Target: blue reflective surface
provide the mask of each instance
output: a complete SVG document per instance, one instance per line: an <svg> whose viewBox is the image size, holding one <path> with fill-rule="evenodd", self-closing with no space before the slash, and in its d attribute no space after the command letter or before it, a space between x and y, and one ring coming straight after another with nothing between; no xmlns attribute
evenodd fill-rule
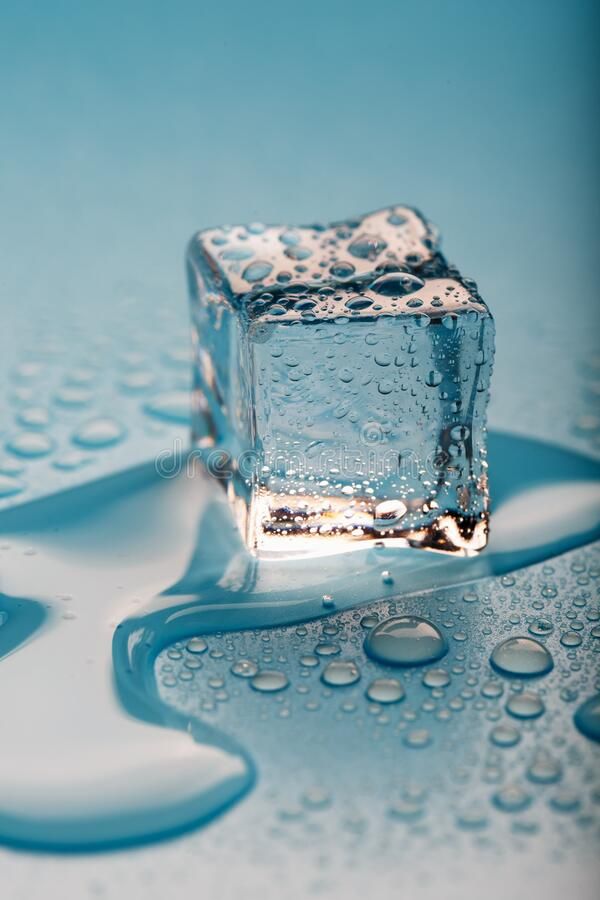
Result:
<svg viewBox="0 0 600 900"><path fill-rule="evenodd" d="M175 451L188 440L181 392L188 390L187 315L182 259L186 239L195 229L226 221L324 221L396 201L419 205L442 227L446 254L476 279L497 320L497 352L489 425L540 444L530 456L500 443L499 492L508 497L514 468L534 488L547 464L564 483L562 450L580 451L582 483L595 478L589 461L599 450L596 275L593 243L597 228L597 125L590 115L597 79L594 3L427 4L385 3L366 9L335 2L287 9L273 3L208 7L183 2L149 13L146 3L108 3L99 8L63 2L5 9L0 37L0 91L1 297L0 509L22 508L31 500ZM174 698L162 681L184 664L164 651L157 668L163 699L181 715L208 716L213 727L239 737L258 761L262 779L249 798L206 830L135 853L69 860L4 852L1 867L8 896L114 897L163 896L209 884L215 895L277 897L284 878L292 896L394 896L402 886L413 896L500 896L505 891L593 897L597 873L590 837L597 826L597 758L592 741L573 730L572 713L594 690L593 622L580 611L595 609L596 560L585 549L516 575L515 586L501 584L502 575L481 581L462 632L487 627L483 607L494 609L493 635L527 632L535 617L553 619L552 652L560 662L544 700L547 710L513 750L491 750L486 778L498 768L492 753L533 753L536 734L570 777L578 769L590 776L584 794L549 794L534 802L517 793L501 794L490 779L484 808L459 811L475 839L455 855L456 827L441 833L412 785L403 782L388 817L383 799L389 786L372 775L395 758L394 742L363 743L337 721L345 712L320 695L303 700L301 676L268 707L258 693L219 706L209 685ZM35 560L49 566L47 553L24 533L5 539L2 591L59 608L58 616L26 622L30 639L0 664L18 666L20 680L4 681L3 706L26 724L31 703L44 705L46 673L63 671L50 642L70 628L82 655L72 671L84 672L91 642L105 648L121 618L140 613L120 601L126 569L128 602L164 591L145 524L131 507L121 533L133 547L116 562L115 518L98 520L91 554L87 536L72 528L67 546L52 550L53 585L63 584L74 554L82 560L72 602L45 595ZM85 607L85 584L96 590L93 608L102 609L102 583L94 568L106 574L107 609L100 617L61 618L71 602ZM327 761L314 747L333 753L327 734L349 750L333 760L341 775L317 791L314 783ZM191 540L173 567L181 576L196 538L183 526L164 547L166 557ZM302 636L273 634L274 656L312 651ZM489 745L470 719L455 734L477 753ZM293 726L282 753L277 711L289 708ZM159 738L151 764L168 767L172 745ZM73 710L96 681L74 678ZM557 493L544 517L561 518L566 497ZM426 757L442 770L447 758L433 742ZM357 621L335 620L342 635L356 636ZM487 642L476 643L475 661L487 667ZM451 610L460 597L440 590L438 602ZM361 695L347 700L370 723ZM202 677L221 678L212 656ZM411 600L410 613L427 615L427 604ZM146 739L130 744L137 764ZM90 727L90 747L101 746L101 734ZM573 635L583 620L585 642L578 646ZM35 759L37 733L33 728L27 748ZM561 751L561 728L574 743ZM516 822L504 809L524 806ZM559 534L553 554L569 549ZM443 627L449 616L441 609L433 616ZM494 816L490 833L475 827ZM325 718L303 702L331 710ZM200 709L212 698L221 712ZM246 654L261 651L247 637ZM534 563L526 548L519 566ZM416 761L410 777L424 781ZM351 642L359 667L368 665ZM555 841L554 822L566 823Z"/></svg>

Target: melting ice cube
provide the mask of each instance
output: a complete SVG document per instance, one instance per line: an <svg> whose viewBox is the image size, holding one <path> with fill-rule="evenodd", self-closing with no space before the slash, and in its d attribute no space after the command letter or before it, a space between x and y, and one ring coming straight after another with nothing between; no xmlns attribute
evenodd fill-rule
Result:
<svg viewBox="0 0 600 900"><path fill-rule="evenodd" d="M239 526L251 551L319 554L359 547L370 541L471 555L486 546L488 529L485 418L494 348L494 322L474 283L449 266L440 252L434 230L416 210L396 206L355 219L324 226L301 227L252 225L216 228L198 232L189 246L188 263L195 351L195 434L210 471L222 478L230 494Z"/></svg>

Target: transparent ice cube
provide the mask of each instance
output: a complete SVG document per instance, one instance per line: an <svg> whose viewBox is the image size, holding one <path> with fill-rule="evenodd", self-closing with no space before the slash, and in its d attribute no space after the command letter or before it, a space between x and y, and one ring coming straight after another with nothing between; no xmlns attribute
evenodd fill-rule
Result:
<svg viewBox="0 0 600 900"><path fill-rule="evenodd" d="M494 322L474 283L462 277L441 255L434 230L418 212L397 206L326 227L236 226L199 231L189 246L188 264L195 352L194 435L210 471L224 481L249 550L258 554L338 552L374 542L471 555L486 546L488 530L488 497L485 420L494 347Z"/></svg>

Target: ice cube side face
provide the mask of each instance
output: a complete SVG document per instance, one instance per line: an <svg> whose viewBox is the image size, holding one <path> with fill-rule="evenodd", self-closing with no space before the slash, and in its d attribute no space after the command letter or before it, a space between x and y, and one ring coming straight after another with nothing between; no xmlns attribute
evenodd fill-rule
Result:
<svg viewBox="0 0 600 900"><path fill-rule="evenodd" d="M420 215L404 207L394 207L359 219L325 228L238 227L201 232L191 243L188 260L195 351L194 390L194 433L212 472L223 479L249 550L260 555L293 554L318 555L361 547L370 541L471 555L486 547L488 531L488 496L485 419L494 349L494 320L473 285L448 266L439 251L434 232Z"/></svg>

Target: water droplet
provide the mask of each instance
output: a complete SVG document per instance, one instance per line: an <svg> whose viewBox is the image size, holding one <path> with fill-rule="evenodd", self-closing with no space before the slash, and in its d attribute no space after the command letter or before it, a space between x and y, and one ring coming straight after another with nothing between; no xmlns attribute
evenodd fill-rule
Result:
<svg viewBox="0 0 600 900"><path fill-rule="evenodd" d="M407 615L388 619L380 623L370 631L365 641L365 651L372 659L385 664L396 666L405 666L422 665L436 661L446 654L448 647L445 639L437 627L427 620L416 616Z"/></svg>
<svg viewBox="0 0 600 900"><path fill-rule="evenodd" d="M21 432L8 442L6 446L7 450L20 457L32 459L42 457L50 453L54 447L54 442L46 434L37 432Z"/></svg>
<svg viewBox="0 0 600 900"><path fill-rule="evenodd" d="M22 481L7 475L0 474L0 498L6 498L17 494L23 491L26 486Z"/></svg>
<svg viewBox="0 0 600 900"><path fill-rule="evenodd" d="M509 724L501 724L492 729L490 736L490 741L496 746L504 748L515 746L521 740L521 734L515 727Z"/></svg>
<svg viewBox="0 0 600 900"><path fill-rule="evenodd" d="M258 666L253 661L246 659L240 659L233 663L231 667L231 671L235 676L243 678L250 678L256 675L258 671Z"/></svg>
<svg viewBox="0 0 600 900"><path fill-rule="evenodd" d="M371 702L382 704L391 704L403 700L405 696L405 692L401 683L397 679L391 678L381 678L373 680L367 688L366 692L366 696Z"/></svg>
<svg viewBox="0 0 600 900"><path fill-rule="evenodd" d="M437 387L442 383L443 377L440 372L435 370L431 370L428 374L426 378L426 384L431 387Z"/></svg>
<svg viewBox="0 0 600 900"><path fill-rule="evenodd" d="M480 830L487 827L489 820L485 810L477 804L473 804L462 809L456 816L456 823L459 828L466 830Z"/></svg>
<svg viewBox="0 0 600 900"><path fill-rule="evenodd" d="M361 618L360 623L361 627L365 629L370 629L375 627L379 622L379 617L375 614L367 614Z"/></svg>
<svg viewBox="0 0 600 900"><path fill-rule="evenodd" d="M426 687L434 689L437 688L443 688L449 685L451 681L449 673L446 670L439 668L430 669L425 672L422 679L423 683Z"/></svg>
<svg viewBox="0 0 600 900"><path fill-rule="evenodd" d="M423 803L417 799L407 798L403 798L396 801L389 806L388 811L389 816L393 819L401 821L413 821L422 816L424 810Z"/></svg>
<svg viewBox="0 0 600 900"><path fill-rule="evenodd" d="M507 677L539 677L548 673L553 667L553 659L546 647L533 638L521 637L512 637L504 640L495 647L490 657L491 665L498 673Z"/></svg>
<svg viewBox="0 0 600 900"><path fill-rule="evenodd" d="M492 797L492 801L495 807L503 812L512 813L517 813L523 811L529 807L532 802L532 797L520 785L514 784L508 784L499 789Z"/></svg>
<svg viewBox="0 0 600 900"><path fill-rule="evenodd" d="M552 623L549 619L543 617L539 617L530 624L528 629L530 633L537 637L541 637L549 635L553 631L554 627Z"/></svg>
<svg viewBox="0 0 600 900"><path fill-rule="evenodd" d="M254 255L254 251L250 247L237 245L229 247L222 251L220 254L221 259L228 261L240 261L250 259Z"/></svg>
<svg viewBox="0 0 600 900"><path fill-rule="evenodd" d="M546 784L554 783L560 779L562 775L562 768L559 762L549 755L547 751L543 750L538 750L527 769L527 776L533 783Z"/></svg>
<svg viewBox="0 0 600 900"><path fill-rule="evenodd" d="M57 390L54 396L54 402L60 406L71 407L80 407L89 404L93 396L92 391L85 387L79 386L63 386Z"/></svg>
<svg viewBox="0 0 600 900"><path fill-rule="evenodd" d="M250 283L260 282L267 278L273 269L273 265L266 261L257 260L251 263L244 269L243 278Z"/></svg>
<svg viewBox="0 0 600 900"><path fill-rule="evenodd" d="M86 456L78 451L65 451L53 461L53 465L56 469L64 471L74 471L90 461L90 457Z"/></svg>
<svg viewBox="0 0 600 900"><path fill-rule="evenodd" d="M331 794L323 788L316 786L314 786L307 789L303 794L301 799L304 807L311 810L319 810L327 808L331 803Z"/></svg>
<svg viewBox="0 0 600 900"><path fill-rule="evenodd" d="M387 297L401 297L419 290L425 286L425 282L420 278L412 274L399 272L384 275L375 280L370 286L370 290Z"/></svg>
<svg viewBox="0 0 600 900"><path fill-rule="evenodd" d="M325 684L329 686L337 687L350 685L355 683L360 679L361 675L360 671L353 661L340 659L332 661L327 665L321 674L321 681Z"/></svg>
<svg viewBox="0 0 600 900"><path fill-rule="evenodd" d="M420 749L428 746L431 742L431 734L425 729L414 729L406 734L403 739L405 746L415 749Z"/></svg>
<svg viewBox="0 0 600 900"><path fill-rule="evenodd" d="M537 718L543 714L545 710L544 703L537 693L530 691L522 691L511 696L506 703L506 709L509 714L516 718L525 719Z"/></svg>
<svg viewBox="0 0 600 900"><path fill-rule="evenodd" d="M368 259L374 261L381 252L386 249L387 244L381 237L373 235L361 234L349 245L348 250L352 256L361 259Z"/></svg>
<svg viewBox="0 0 600 900"><path fill-rule="evenodd" d="M98 449L114 445L120 441L125 435L125 429L114 419L102 417L88 421L77 429L72 438L73 442L86 448L94 449Z"/></svg>
<svg viewBox="0 0 600 900"><path fill-rule="evenodd" d="M577 710L574 717L575 725L584 736L596 742L600 742L600 692L586 700Z"/></svg>
<svg viewBox="0 0 600 900"><path fill-rule="evenodd" d="M564 787L558 790L549 800L550 807L555 811L561 813L569 813L577 811L581 805L581 801L579 795L570 788Z"/></svg>
<svg viewBox="0 0 600 900"><path fill-rule="evenodd" d="M191 394L187 391L172 391L160 393L144 405L144 411L150 415L165 421L188 424L191 418Z"/></svg>
<svg viewBox="0 0 600 900"><path fill-rule="evenodd" d="M260 692L270 693L280 691L288 687L289 681L284 672L273 670L262 670L252 677L250 684L253 689Z"/></svg>
<svg viewBox="0 0 600 900"><path fill-rule="evenodd" d="M400 500L388 500L378 503L375 509L374 527L381 529L385 529L393 526L403 518L407 512L407 505Z"/></svg>
<svg viewBox="0 0 600 900"><path fill-rule="evenodd" d="M45 407L37 406L24 408L18 415L18 420L20 424L27 428L44 428L48 426L50 422L50 416L49 412Z"/></svg>
<svg viewBox="0 0 600 900"><path fill-rule="evenodd" d="M321 642L316 645L315 649L315 653L320 656L331 656L336 655L340 653L340 646L334 643L330 642Z"/></svg>
<svg viewBox="0 0 600 900"><path fill-rule="evenodd" d="M205 639L201 637L193 637L188 641L186 645L186 649L191 653L196 654L200 654L204 653L208 649L208 645Z"/></svg>
<svg viewBox="0 0 600 900"><path fill-rule="evenodd" d="M330 272L335 278L346 279L352 276L355 271L355 266L348 262L339 262L334 264L330 268Z"/></svg>
<svg viewBox="0 0 600 900"><path fill-rule="evenodd" d="M362 295L357 295L347 300L345 304L346 308L352 311L360 311L368 308L373 305L373 299Z"/></svg>
<svg viewBox="0 0 600 900"><path fill-rule="evenodd" d="M119 387L126 392L142 392L152 387L156 379L152 372L145 370L135 370L125 374L119 381Z"/></svg>
<svg viewBox="0 0 600 900"><path fill-rule="evenodd" d="M484 683L481 688L481 694L488 699L496 699L502 695L504 691L504 686L500 681L494 680L489 680Z"/></svg>
<svg viewBox="0 0 600 900"><path fill-rule="evenodd" d="M562 635L560 639L560 643L564 646L570 648L578 647L582 643L582 639L580 635L573 631L568 631Z"/></svg>

